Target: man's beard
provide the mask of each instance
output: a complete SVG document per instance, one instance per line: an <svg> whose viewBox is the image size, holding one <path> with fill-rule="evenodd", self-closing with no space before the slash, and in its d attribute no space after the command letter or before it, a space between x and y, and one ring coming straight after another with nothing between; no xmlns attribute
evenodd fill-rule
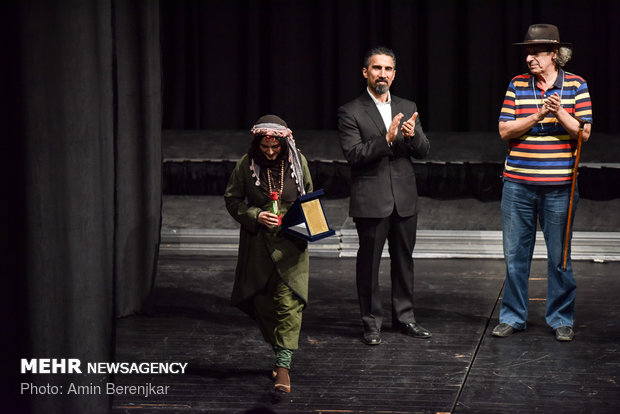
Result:
<svg viewBox="0 0 620 414"><path fill-rule="evenodd" d="M376 94L381 95L387 93L389 88L387 84L378 84L376 82L372 89Z"/></svg>

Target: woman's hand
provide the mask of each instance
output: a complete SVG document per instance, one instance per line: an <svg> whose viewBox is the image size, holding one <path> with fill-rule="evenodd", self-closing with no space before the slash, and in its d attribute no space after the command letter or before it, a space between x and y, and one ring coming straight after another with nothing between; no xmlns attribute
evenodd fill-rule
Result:
<svg viewBox="0 0 620 414"><path fill-rule="evenodd" d="M258 221L259 223L264 225L269 228L271 228L280 225L280 220L279 216L276 215L267 211L263 211L259 213L258 217Z"/></svg>

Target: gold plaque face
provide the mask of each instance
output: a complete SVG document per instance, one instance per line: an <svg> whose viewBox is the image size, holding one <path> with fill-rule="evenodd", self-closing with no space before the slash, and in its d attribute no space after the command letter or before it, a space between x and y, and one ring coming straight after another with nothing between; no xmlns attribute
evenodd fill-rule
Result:
<svg viewBox="0 0 620 414"><path fill-rule="evenodd" d="M329 228L325 217L319 199L315 199L310 201L302 203L301 206L303 210L305 216L309 231L311 236L322 233L327 232Z"/></svg>

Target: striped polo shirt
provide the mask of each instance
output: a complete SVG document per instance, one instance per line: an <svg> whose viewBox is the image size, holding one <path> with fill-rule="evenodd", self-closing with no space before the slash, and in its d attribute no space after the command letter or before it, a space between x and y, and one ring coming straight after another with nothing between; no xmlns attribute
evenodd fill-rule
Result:
<svg viewBox="0 0 620 414"><path fill-rule="evenodd" d="M553 114L549 113L541 122L537 123L524 135L509 142L509 152L506 158L503 175L505 180L534 185L556 185L567 184L571 182L575 158L576 140L571 138ZM509 84L498 121L508 121L526 117L537 112L542 106L544 100L556 92L561 98L562 107L569 113L592 123L592 108L587 83L583 78L560 69L557 78L553 86L546 91L541 90L536 84L536 78L530 74L525 74L514 77Z"/></svg>

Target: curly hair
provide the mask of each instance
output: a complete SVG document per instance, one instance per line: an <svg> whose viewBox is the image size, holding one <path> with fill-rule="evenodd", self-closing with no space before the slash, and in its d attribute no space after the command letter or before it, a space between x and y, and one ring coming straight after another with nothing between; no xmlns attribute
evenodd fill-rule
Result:
<svg viewBox="0 0 620 414"><path fill-rule="evenodd" d="M570 48L565 46L562 46L558 48L558 49L556 58L554 60L555 64L560 67L564 67L567 62L571 60L573 52L574 51Z"/></svg>

